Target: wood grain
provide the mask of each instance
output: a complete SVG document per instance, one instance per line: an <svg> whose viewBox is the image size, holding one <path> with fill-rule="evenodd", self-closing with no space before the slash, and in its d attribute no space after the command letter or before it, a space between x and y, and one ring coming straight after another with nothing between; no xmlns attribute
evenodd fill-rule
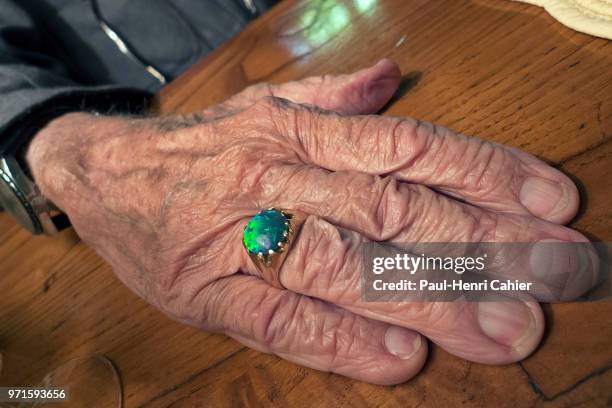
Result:
<svg viewBox="0 0 612 408"><path fill-rule="evenodd" d="M307 2L285 1L165 88L155 103L160 112L194 112L220 101L250 84L261 81L280 82L317 74L349 72L388 56L399 63L405 75L403 91L386 110L386 114L412 116L527 150L568 172L580 185L584 198L582 209L573 225L598 240L612 240L612 84L612 43L567 29L537 7L503 0L447 1L319 0ZM113 362L121 375L125 407L200 406L458 406L612 406L612 306L610 302L564 304L545 307L550 325L541 348L523 363L499 367L468 363L434 347L424 371L413 381L396 387L374 386L304 368L248 349L223 336L204 333L173 322L135 296L115 278L110 268L69 229L56 237L31 237L0 213L0 351L4 357L0 385L37 385L48 371L73 358L101 353Z"/></svg>

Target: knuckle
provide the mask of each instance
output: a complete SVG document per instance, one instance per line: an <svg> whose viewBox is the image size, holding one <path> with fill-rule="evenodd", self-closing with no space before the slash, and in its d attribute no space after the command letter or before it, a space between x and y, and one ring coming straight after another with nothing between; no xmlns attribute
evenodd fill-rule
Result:
<svg viewBox="0 0 612 408"><path fill-rule="evenodd" d="M455 324L461 317L464 305L457 303L461 306L456 307L454 303L442 302L423 302L422 305L411 310L413 319L420 321L423 326L433 328L439 327L442 328L447 328Z"/></svg>
<svg viewBox="0 0 612 408"><path fill-rule="evenodd" d="M328 363L330 368L335 366L339 363L338 359L342 359L351 354L355 344L355 337L351 335L353 333L356 322L356 316L344 311L337 313L327 313L323 314L323 318L317 320L317 324L314 328L316 338L320 339L320 346L323 352L330 357Z"/></svg>
<svg viewBox="0 0 612 408"><path fill-rule="evenodd" d="M301 174L306 170L298 165L283 165L275 161L260 165L266 167L261 172L255 183L251 183L252 189L255 199L259 203L258 207L269 207L277 205L292 208L295 201L287 202L287 197L299 197L304 191L304 187L307 182Z"/></svg>
<svg viewBox="0 0 612 408"><path fill-rule="evenodd" d="M396 131L392 133L394 143L395 151L400 152L407 157L410 162L413 162L424 155L427 151L434 139L430 136L435 133L435 126L427 122L423 122L412 118L401 118L395 129Z"/></svg>
<svg viewBox="0 0 612 408"><path fill-rule="evenodd" d="M296 287L314 296L331 299L338 303L350 303L356 301L359 296L360 263L361 257L359 252L362 239L356 234L336 227L316 217L310 216L302 226L298 240L295 242L289 255L282 266L281 273L288 278L282 282L288 287ZM302 271L299 273L291 273L287 271Z"/></svg>
<svg viewBox="0 0 612 408"><path fill-rule="evenodd" d="M258 133L261 133L261 129L268 129L280 120L285 109L280 99L272 96L264 96L255 99L252 104L239 111L234 115L232 115L217 123L217 127L222 130L223 134L228 133L233 134L236 128L244 130L254 130ZM224 123L228 126L223 126Z"/></svg>
<svg viewBox="0 0 612 408"><path fill-rule="evenodd" d="M444 320L448 318L449 311L453 308L453 304L448 302L424 301L418 301L420 302L395 303L387 311L387 316L392 318L395 317L402 321L409 322L417 328L426 328L431 331L438 327L445 327L440 325Z"/></svg>
<svg viewBox="0 0 612 408"><path fill-rule="evenodd" d="M442 127L428 122L417 121L412 131L414 142L413 141L414 148L411 160L411 164L426 169L422 177L422 181L427 181L432 178L436 177L440 174L446 174L446 167L450 164L444 159L448 152L450 135L446 133L448 129Z"/></svg>
<svg viewBox="0 0 612 408"><path fill-rule="evenodd" d="M379 144L385 148L381 155L386 163L395 163L402 158L407 139L410 138L411 133L407 131L407 127L403 120L395 120L388 123L386 127L386 132L389 136L384 139L388 142ZM408 143L412 145L412 142Z"/></svg>
<svg viewBox="0 0 612 408"><path fill-rule="evenodd" d="M498 224L499 216L495 213L488 213L483 211L475 212L468 207L463 210L463 214L458 222L459 226L455 230L455 236L464 241L476 242L499 241L499 232Z"/></svg>
<svg viewBox="0 0 612 408"><path fill-rule="evenodd" d="M386 241L400 234L403 229L412 222L411 217L412 210L411 190L402 186L394 177L386 177L382 179L378 179L375 196L372 206L372 211L373 229L376 241Z"/></svg>
<svg viewBox="0 0 612 408"><path fill-rule="evenodd" d="M367 122L361 126L374 127L374 131L367 131L363 128L360 134L374 133L373 143L368 148L372 153L372 157L384 164L389 173L401 168L408 168L426 152L428 147L431 142L431 138L427 136L428 132L421 131L421 126L427 126L411 118L384 118L368 117L372 122L372 126Z"/></svg>
<svg viewBox="0 0 612 408"><path fill-rule="evenodd" d="M232 169L231 173L235 176L234 188L230 188L230 184L225 186L226 191L230 192L238 196L246 196L259 201L264 199L269 195L278 194L278 187L275 181L278 177L277 172L277 167L273 161L258 157L251 152L245 152L235 156L232 160Z"/></svg>
<svg viewBox="0 0 612 408"><path fill-rule="evenodd" d="M464 155L466 158L465 163L469 163L464 168L459 187L465 189L471 190L473 195L480 196L487 196L495 193L495 191L500 189L504 190L512 186L508 186L509 176L514 173L516 163L506 151L495 146L488 142L472 138L465 137L464 142L465 146Z"/></svg>
<svg viewBox="0 0 612 408"><path fill-rule="evenodd" d="M255 130L260 137L263 134L273 137L277 137L281 135L293 134L295 129L298 128L298 113L297 105L293 104L289 100L273 96L267 96L258 100L250 107L244 111L237 118L242 128L249 124L255 126L250 126L251 130Z"/></svg>
<svg viewBox="0 0 612 408"><path fill-rule="evenodd" d="M492 143L473 137L458 133L444 127L424 122L419 122L416 132L416 139L420 139L420 151L415 152L415 163L429 170L424 175L422 181L426 182L435 179L435 184L439 187L460 190L471 198L478 198L486 196L502 195L509 188L514 188L511 184L513 174L517 172L518 161L505 149L499 147Z"/></svg>
<svg viewBox="0 0 612 408"><path fill-rule="evenodd" d="M478 224L473 233L474 241L478 240L482 242L531 242L539 239L538 232L542 230L542 226L541 221L533 217L524 217L519 215L507 214L501 215L498 213L490 212L479 218Z"/></svg>

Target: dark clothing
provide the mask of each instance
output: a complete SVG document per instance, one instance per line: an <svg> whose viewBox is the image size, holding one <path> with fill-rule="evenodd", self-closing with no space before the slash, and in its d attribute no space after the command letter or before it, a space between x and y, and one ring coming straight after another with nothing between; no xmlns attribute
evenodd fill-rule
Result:
<svg viewBox="0 0 612 408"><path fill-rule="evenodd" d="M171 80L203 56L236 33L251 20L269 7L273 0L0 0L0 149L17 137L27 137L37 131L45 121L66 111L75 110L120 111L141 109L150 95L161 87L165 80Z"/></svg>

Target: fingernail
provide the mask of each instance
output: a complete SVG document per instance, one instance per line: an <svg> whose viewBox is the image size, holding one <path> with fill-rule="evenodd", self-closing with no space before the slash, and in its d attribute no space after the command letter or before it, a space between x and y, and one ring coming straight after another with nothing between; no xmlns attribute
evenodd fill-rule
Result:
<svg viewBox="0 0 612 408"><path fill-rule="evenodd" d="M568 198L561 183L557 183L540 177L528 177L523 183L519 195L520 202L534 215L541 217L548 216L562 209L567 206Z"/></svg>
<svg viewBox="0 0 612 408"><path fill-rule="evenodd" d="M580 296L593 287L598 280L598 264L597 254L590 243L580 242L570 242L551 239L545 239L532 244L529 259L530 268L533 275L544 284L551 298L545 301L565 301L572 300Z"/></svg>
<svg viewBox="0 0 612 408"><path fill-rule="evenodd" d="M384 339L385 345L389 353L394 355L401 359L410 359L420 349L422 340L419 334L411 330L395 326L391 326L386 331Z"/></svg>
<svg viewBox="0 0 612 408"><path fill-rule="evenodd" d="M488 337L499 343L510 347L516 350L524 343L525 343L538 333L535 326L535 318L527 304L521 301L492 301L479 302L477 316L479 325L483 333Z"/></svg>

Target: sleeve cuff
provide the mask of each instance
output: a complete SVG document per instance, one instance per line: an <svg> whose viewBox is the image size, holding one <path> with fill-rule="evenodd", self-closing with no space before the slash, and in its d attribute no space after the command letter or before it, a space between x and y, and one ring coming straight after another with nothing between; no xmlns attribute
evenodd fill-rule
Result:
<svg viewBox="0 0 612 408"><path fill-rule="evenodd" d="M148 108L152 94L146 91L136 89L115 87L98 87L94 88L73 89L49 91L49 96L40 98L34 98L35 102L18 113L4 123L0 123L0 153L8 151L15 151L28 144L37 132L53 119L66 113L79 111L88 112L97 112L103 114L141 114Z"/></svg>

